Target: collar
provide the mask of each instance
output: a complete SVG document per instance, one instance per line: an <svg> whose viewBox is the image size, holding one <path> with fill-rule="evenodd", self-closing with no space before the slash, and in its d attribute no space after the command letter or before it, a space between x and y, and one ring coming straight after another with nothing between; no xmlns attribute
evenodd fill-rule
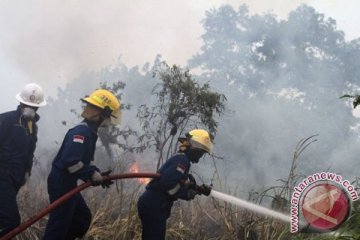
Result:
<svg viewBox="0 0 360 240"><path fill-rule="evenodd" d="M88 126L88 127L93 133L97 135L98 128L98 124L97 123L92 121L87 121L89 120L85 119L79 124L82 124Z"/></svg>

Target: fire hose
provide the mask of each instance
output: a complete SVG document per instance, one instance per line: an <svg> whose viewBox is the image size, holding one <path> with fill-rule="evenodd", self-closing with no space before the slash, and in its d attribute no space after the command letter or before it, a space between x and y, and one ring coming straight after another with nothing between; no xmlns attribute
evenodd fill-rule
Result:
<svg viewBox="0 0 360 240"><path fill-rule="evenodd" d="M0 240L8 240L12 238L26 229L46 215L50 212L58 207L63 203L72 197L76 194L92 185L90 181L82 184L73 189L62 196L45 208L30 218L8 233L4 236L0 238ZM115 180L119 179L138 178L157 178L161 176L157 173L124 173L122 174L113 174L108 176L104 176L104 180Z"/></svg>

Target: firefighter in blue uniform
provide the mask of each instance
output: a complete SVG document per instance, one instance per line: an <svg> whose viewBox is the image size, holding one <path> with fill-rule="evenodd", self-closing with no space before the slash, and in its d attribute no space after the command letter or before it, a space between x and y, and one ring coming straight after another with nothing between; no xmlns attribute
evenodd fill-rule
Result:
<svg viewBox="0 0 360 240"><path fill-rule="evenodd" d="M211 154L213 146L211 138L208 132L202 129L195 129L186 134L186 138L179 138L180 146L178 153L167 160L165 164L159 168L160 178L154 179L146 186L146 190L139 198L137 207L142 226L142 240L161 240L165 239L166 227L166 222L169 217L173 203L176 199L193 200L196 194L203 194L207 196L210 194L211 188L205 184L198 186L189 171L191 163L197 163L204 153Z"/></svg>
<svg viewBox="0 0 360 240"><path fill-rule="evenodd" d="M38 108L46 105L42 88L38 85L34 83L30 83L25 86L20 93L16 95L16 99L21 103L15 111L11 111L0 114L0 201L0 237L4 235L19 225L21 221L17 204L16 197L19 190L25 183L30 176L33 162L33 158L37 140L37 122L40 117L36 112Z"/></svg>
<svg viewBox="0 0 360 240"><path fill-rule="evenodd" d="M50 202L53 202L64 194L77 186L77 180L91 181L96 185L100 184L104 187L109 187L113 182L103 178L105 174L101 174L96 166L90 164L94 159L94 155L97 139L97 133L98 127L112 123L118 125L120 118L120 102L111 92L104 89L100 89L95 91L88 97L80 99L87 104L82 113L83 121L79 124L67 132L60 149L52 164L52 168L48 178L48 191ZM79 193L50 213L49 220L47 224L43 238L45 240L69 240L83 237L86 233L90 225L92 216L88 207L81 194Z"/></svg>

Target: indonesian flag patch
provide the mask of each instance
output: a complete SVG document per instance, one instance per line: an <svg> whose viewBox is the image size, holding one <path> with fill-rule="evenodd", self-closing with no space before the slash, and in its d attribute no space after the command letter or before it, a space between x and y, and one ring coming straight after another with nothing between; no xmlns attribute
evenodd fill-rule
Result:
<svg viewBox="0 0 360 240"><path fill-rule="evenodd" d="M84 136L80 135L74 135L73 140L73 142L75 142L83 144L84 140Z"/></svg>
<svg viewBox="0 0 360 240"><path fill-rule="evenodd" d="M181 164L178 164L176 170L181 173L184 174L185 170L185 166Z"/></svg>

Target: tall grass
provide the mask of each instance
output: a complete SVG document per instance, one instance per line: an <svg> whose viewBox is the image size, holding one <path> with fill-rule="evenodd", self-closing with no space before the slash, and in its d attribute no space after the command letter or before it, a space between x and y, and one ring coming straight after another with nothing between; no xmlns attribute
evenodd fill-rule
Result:
<svg viewBox="0 0 360 240"><path fill-rule="evenodd" d="M321 234L304 233L294 234L289 233L289 224L278 221L269 217L265 217L216 199L198 195L192 202L176 201L167 225L167 239L176 240L194 239L203 240L245 240L320 239L360 239L360 206L357 201L353 208L353 213L349 220L335 233ZM103 189L99 187L90 187L82 192L93 214L92 224L84 239L93 240L130 240L141 240L141 224L137 214L136 202L145 187L133 179L119 181L109 189ZM286 179L282 180L279 186L265 186L257 191L251 191L247 200L259 204L263 204L265 198L271 199L270 207L278 211L289 213L289 203L291 196L291 191L299 177L296 171L296 165L300 155L308 146L316 140L314 135L299 142L295 149L288 175ZM34 174L42 177L32 177L30 182L21 189L18 198L19 208L24 221L48 205L48 197L46 189L46 172L38 166L34 170ZM47 220L48 215L14 238L20 240L32 240L41 239ZM217 174L217 184L220 190L231 195L238 195L221 181L222 177ZM117 166L116 172L125 172L127 166Z"/></svg>

